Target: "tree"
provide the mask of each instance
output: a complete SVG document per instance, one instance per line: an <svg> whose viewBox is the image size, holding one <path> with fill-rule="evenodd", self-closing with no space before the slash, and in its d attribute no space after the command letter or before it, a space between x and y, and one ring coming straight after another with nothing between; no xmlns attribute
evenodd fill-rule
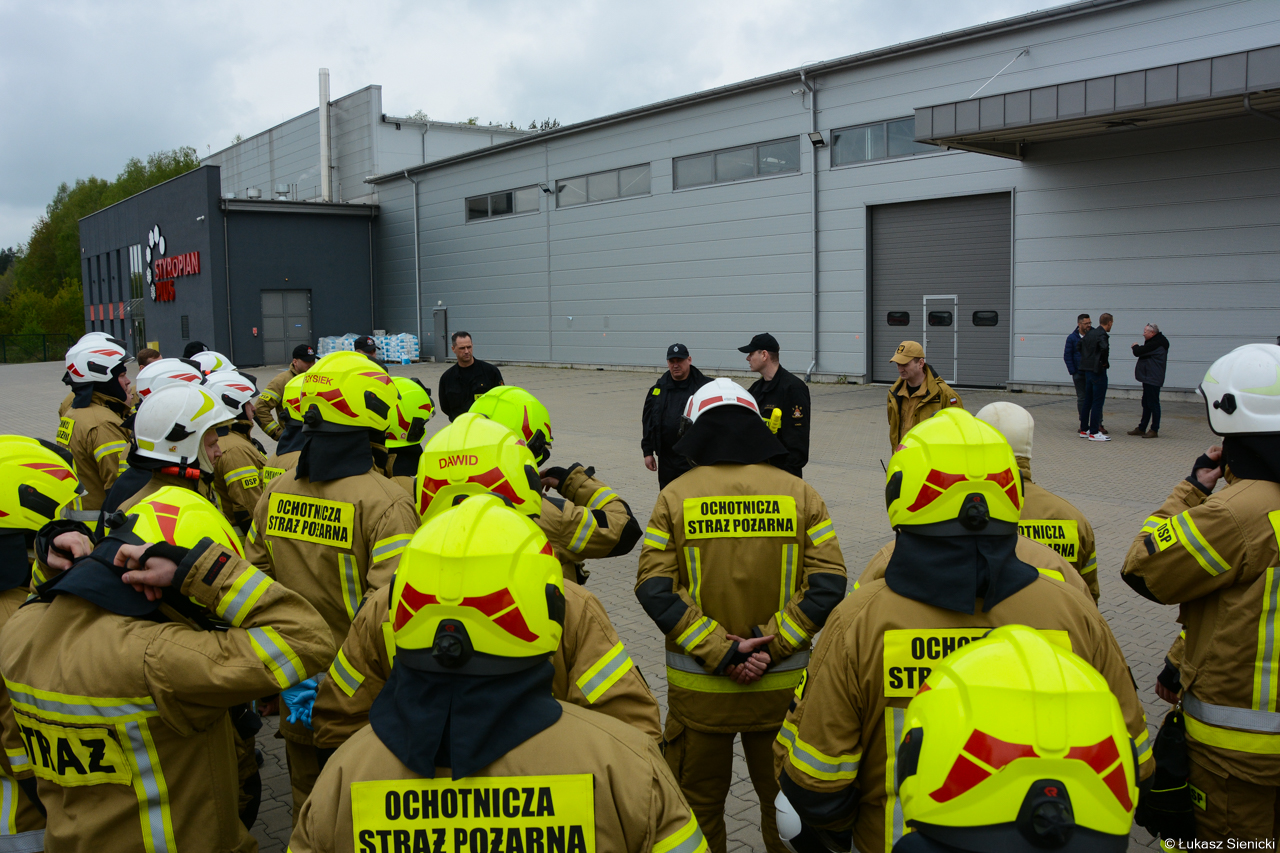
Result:
<svg viewBox="0 0 1280 853"><path fill-rule="evenodd" d="M13 263L19 253L19 247L12 247L10 248L0 248L0 276L3 276Z"/></svg>
<svg viewBox="0 0 1280 853"><path fill-rule="evenodd" d="M528 130L533 131L545 131L561 127L561 123L556 119L548 117L541 122L533 121L529 125Z"/></svg>

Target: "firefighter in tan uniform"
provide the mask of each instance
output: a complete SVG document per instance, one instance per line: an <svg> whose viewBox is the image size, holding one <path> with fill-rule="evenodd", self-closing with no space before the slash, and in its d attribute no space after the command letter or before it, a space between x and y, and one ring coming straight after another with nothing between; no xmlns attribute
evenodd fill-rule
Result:
<svg viewBox="0 0 1280 853"><path fill-rule="evenodd" d="M234 371L222 371L209 375L207 390L235 414L235 420L218 428L218 442L221 453L214 466L214 483L220 508L235 528L243 534L247 533L254 511L263 491L262 473L266 460L265 448L250 435L253 426L254 406L251 400L256 390L252 378Z"/></svg>
<svg viewBox="0 0 1280 853"><path fill-rule="evenodd" d="M897 366L900 378L891 385L887 397L887 408L890 444L895 453L900 446L903 438L912 427L948 407L964 407L960 396L926 363L924 350L918 342L902 341L890 361Z"/></svg>
<svg viewBox="0 0 1280 853"><path fill-rule="evenodd" d="M890 521L897 533L897 546L883 578L863 585L836 608L823 632L773 752L782 795L778 810L795 812L808 826L828 832L852 831L852 842L863 853L889 852L907 830L895 787L895 752L903 737L907 704L942 658L999 625L1024 624L1042 631L1049 640L1069 648L1101 673L1119 702L1130 743L1145 779L1155 769L1145 719L1121 649L1094 603L1083 593L1021 561L1015 554L1022 493L1012 448L996 430L960 409L946 409L913 429L889 464L886 493ZM1113 757L1098 765L1095 770L1110 773Z"/></svg>
<svg viewBox="0 0 1280 853"><path fill-rule="evenodd" d="M1177 667L1188 746L1197 836L1204 841L1277 839L1280 828L1280 704L1280 662L1277 658L1277 625L1280 620L1280 401L1280 346L1251 343L1234 350L1213 363L1198 389L1206 401L1210 426L1224 441L1194 462L1193 471L1143 525L1126 556L1123 577L1136 592L1160 604L1181 604L1178 619L1185 629L1184 649L1171 655ZM1225 471L1229 486L1212 493Z"/></svg>
<svg viewBox="0 0 1280 853"><path fill-rule="evenodd" d="M47 819L46 850L252 851L257 845L237 816L237 770L228 708L320 672L334 652L331 636L314 608L301 596L272 581L235 554L235 533L212 505L189 492L170 489L134 507L129 522L40 589L39 597L13 615L0 638L0 663L15 715L4 727L15 729L26 744ZM224 630L204 630L194 626L214 615L228 623ZM55 548L82 536L70 531L57 537ZM54 553L40 555L54 568L61 567Z"/></svg>
<svg viewBox="0 0 1280 853"><path fill-rule="evenodd" d="M74 396L71 406L61 417L57 432L57 443L67 448L75 459L77 475L84 492L68 511L69 517L92 525L97 519L98 512L122 468L122 456L129 448L129 433L121 424L129 413L127 364L129 360L122 341L97 335L87 335L67 351L63 382L71 386Z"/></svg>
<svg viewBox="0 0 1280 853"><path fill-rule="evenodd" d="M734 738L740 735L751 779L762 805L762 829L767 850L782 851L771 806L777 791L770 750L792 694L803 675L810 642L846 591L846 570L830 516L820 495L802 480L768 463L783 448L761 419L753 397L729 379L716 379L697 390L686 405L687 432L674 448L698 466L668 485L660 494L645 532L636 589L637 599L665 636L669 711L665 730L666 758L695 811L713 852L726 850L724 803L730 787Z"/></svg>
<svg viewBox="0 0 1280 853"><path fill-rule="evenodd" d="M317 360L314 348L308 344L299 344L293 351L290 367L275 376L258 397L253 417L262 430L273 440L278 440L284 428L283 423L275 418L277 414L284 415L286 409L284 389L292 379L308 372Z"/></svg>
<svg viewBox="0 0 1280 853"><path fill-rule="evenodd" d="M1084 579L1095 602L1100 598L1094 530L1081 511L1064 499L1033 482L1030 470L1034 425L1034 419L1027 410L1013 403L1001 401L984 406L975 416L992 426L1008 440L1015 455L1023 485L1024 499L1019 526L1021 535L1046 545L1062 555Z"/></svg>
<svg viewBox="0 0 1280 853"><path fill-rule="evenodd" d="M415 536L398 572L391 602L395 656L389 682L370 710L370 724L351 737L330 759L302 811L288 846L293 853L378 850L384 838L390 850L544 851L593 850L635 853L707 853L706 841L654 741L629 725L552 698L553 667L548 660L561 640L564 605L562 572L538 526L491 495L480 495L430 519Z"/></svg>
<svg viewBox="0 0 1280 853"><path fill-rule="evenodd" d="M605 713L642 730L659 742L661 738L659 710L653 695L633 663L599 599L579 585L566 580L563 636L552 660L554 665L553 694L557 699ZM535 519L541 505L535 459L515 434L499 424L468 412L435 435L421 458L422 469L445 479L424 478L421 511L424 524L469 496L496 493L522 514ZM369 709L389 676L395 653L390 616L391 589L385 587L372 594L356 618L326 680L319 688L313 718L318 748L332 750L367 723Z"/></svg>
<svg viewBox="0 0 1280 853"><path fill-rule="evenodd" d="M401 554L419 523L411 500L399 487L374 468L374 441L382 442L397 395L388 373L357 352L336 352L320 360L305 376L300 406L304 414L305 443L294 472L273 479L256 507L245 548L250 561L286 586L304 595L320 612L330 629L335 649L340 647L367 593L389 583ZM304 720L288 721L282 712L280 731L286 742L296 817L320 769L312 735Z"/></svg>
<svg viewBox="0 0 1280 853"><path fill-rule="evenodd" d="M629 506L613 489L596 477L594 467L583 468L579 462L567 468L553 467L543 469L541 475L543 487L557 490L561 497L546 495L537 523L551 542L567 579L585 585L590 573L585 566L586 560L620 556L630 553L641 537L642 531ZM541 466L550 459L553 440L548 409L529 392L515 386L501 386L483 394L475 402L470 411L496 421L522 437Z"/></svg>
<svg viewBox="0 0 1280 853"><path fill-rule="evenodd" d="M305 374L301 374L285 384L283 404L279 412L282 429L278 435L276 447L273 453L269 455L262 472L263 490L275 478L295 468L305 439L302 431L301 392Z"/></svg>

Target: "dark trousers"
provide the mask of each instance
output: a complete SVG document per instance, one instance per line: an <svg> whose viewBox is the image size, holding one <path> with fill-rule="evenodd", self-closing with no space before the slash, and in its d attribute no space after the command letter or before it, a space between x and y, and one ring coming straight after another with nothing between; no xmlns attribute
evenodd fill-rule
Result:
<svg viewBox="0 0 1280 853"><path fill-rule="evenodd" d="M1161 410L1159 397L1161 386L1147 383L1143 383L1143 391L1141 403L1142 407L1142 413L1139 428L1146 431L1149 420L1151 430L1158 432L1160 426Z"/></svg>
<svg viewBox="0 0 1280 853"><path fill-rule="evenodd" d="M658 478L660 490L665 489L667 485L692 468L691 464L687 458L677 453L673 450L658 453Z"/></svg>
<svg viewBox="0 0 1280 853"><path fill-rule="evenodd" d="M1076 392L1078 413L1079 417L1081 431L1086 431L1088 427L1088 409L1085 402L1085 375L1083 371L1077 371L1072 377Z"/></svg>
<svg viewBox="0 0 1280 853"><path fill-rule="evenodd" d="M1100 432L1104 404L1108 382L1107 372L1103 371L1085 373L1085 403L1088 413L1087 431L1093 434Z"/></svg>

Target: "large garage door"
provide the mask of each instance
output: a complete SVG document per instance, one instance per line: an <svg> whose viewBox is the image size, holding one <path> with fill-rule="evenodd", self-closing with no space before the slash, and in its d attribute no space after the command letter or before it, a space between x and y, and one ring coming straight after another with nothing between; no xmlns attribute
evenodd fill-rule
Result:
<svg viewBox="0 0 1280 853"><path fill-rule="evenodd" d="M261 294L264 363L268 365L285 364L291 359L293 350L297 345L312 343L310 291L304 290L272 291L263 290Z"/></svg>
<svg viewBox="0 0 1280 853"><path fill-rule="evenodd" d="M1010 344L1011 196L1003 193L876 206L869 209L871 235L871 316L867 326L871 336L872 381L896 381L897 369L889 360L901 340L916 340L926 347L926 359L945 380L969 386L1001 386L1009 380Z"/></svg>

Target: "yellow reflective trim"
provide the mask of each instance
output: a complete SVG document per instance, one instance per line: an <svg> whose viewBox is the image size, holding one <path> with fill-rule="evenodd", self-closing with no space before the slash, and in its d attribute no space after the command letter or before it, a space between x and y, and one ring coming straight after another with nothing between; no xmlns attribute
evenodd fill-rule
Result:
<svg viewBox="0 0 1280 853"><path fill-rule="evenodd" d="M1095 551L1089 557L1084 568L1080 571L1082 575L1090 573L1097 570L1097 556Z"/></svg>
<svg viewBox="0 0 1280 853"><path fill-rule="evenodd" d="M1228 571L1232 568L1212 547L1199 531L1187 511L1169 520L1177 532L1177 536L1187 550L1206 571L1215 577Z"/></svg>
<svg viewBox="0 0 1280 853"><path fill-rule="evenodd" d="M104 456L119 452L128 448L128 442L124 441L116 441L103 444L94 449L94 461L101 460Z"/></svg>
<svg viewBox="0 0 1280 853"><path fill-rule="evenodd" d="M829 518L807 530L807 534L815 547L835 537L834 525L832 520Z"/></svg>
<svg viewBox="0 0 1280 853"><path fill-rule="evenodd" d="M141 731L155 784L158 789L160 810L163 823L163 833L166 843L166 850L176 850L176 846L167 784L161 766L157 749L148 723L143 723L138 725Z"/></svg>
<svg viewBox="0 0 1280 853"><path fill-rule="evenodd" d="M792 721L785 720L776 740L786 748L790 764L809 777L826 781L851 780L856 779L861 759L861 753L833 756L827 755L801 739L798 734L798 729Z"/></svg>
<svg viewBox="0 0 1280 853"><path fill-rule="evenodd" d="M589 702L593 704L635 665L627 653L624 645L621 641L616 644L577 680L576 684Z"/></svg>
<svg viewBox="0 0 1280 853"><path fill-rule="evenodd" d="M891 850L908 830L905 823L901 800L897 797L896 786L896 754L898 746L904 734L906 708L886 707L884 723L886 743L885 788L887 797L885 805L885 851Z"/></svg>
<svg viewBox="0 0 1280 853"><path fill-rule="evenodd" d="M394 631L393 625L391 621L385 621L382 625L382 631L385 649L388 665L393 664L396 654L396 649Z"/></svg>
<svg viewBox="0 0 1280 853"><path fill-rule="evenodd" d="M215 609L216 614L230 622L234 627L239 627L247 615L273 582L268 576L254 568L246 568L227 591L222 596Z"/></svg>
<svg viewBox="0 0 1280 853"><path fill-rule="evenodd" d="M340 581L343 593L343 603L349 619L353 621L361 603L362 591L358 571L358 567L355 556L351 554L338 554L339 561Z"/></svg>
<svg viewBox="0 0 1280 853"><path fill-rule="evenodd" d="M586 546L598 526L593 514L589 509L582 513L582 518L569 544L568 550L572 552L581 552Z"/></svg>
<svg viewBox="0 0 1280 853"><path fill-rule="evenodd" d="M692 623L681 635L680 633L675 642L687 651L691 650L717 627L718 623L708 617L704 617Z"/></svg>
<svg viewBox="0 0 1280 853"><path fill-rule="evenodd" d="M590 509L599 509L611 502L619 497L615 491L606 486L596 490L588 501L586 506Z"/></svg>
<svg viewBox="0 0 1280 853"><path fill-rule="evenodd" d="M669 536L662 531L648 526L645 531L644 540L645 544L653 547L659 550L665 550L669 543Z"/></svg>
<svg viewBox="0 0 1280 853"><path fill-rule="evenodd" d="M249 466L242 468L233 470L225 475L224 480L227 484L252 476L258 473L256 466Z"/></svg>
<svg viewBox="0 0 1280 853"><path fill-rule="evenodd" d="M701 610L701 597L702 575L700 559L700 552L698 546L688 546L684 548L689 578L689 595Z"/></svg>
<svg viewBox="0 0 1280 853"><path fill-rule="evenodd" d="M1188 714L1183 714L1187 733L1197 741L1206 745L1258 755L1280 755L1280 734L1271 734L1233 730L1210 725L1195 719Z"/></svg>
<svg viewBox="0 0 1280 853"><path fill-rule="evenodd" d="M1058 581L1066 583L1063 575L1060 571L1042 568L1038 568L1037 571L1043 575Z"/></svg>
<svg viewBox="0 0 1280 853"><path fill-rule="evenodd" d="M371 552L371 562L379 562L392 557L404 551L413 537L412 533L395 535L376 541Z"/></svg>
<svg viewBox="0 0 1280 853"><path fill-rule="evenodd" d="M257 530L256 527L256 520L251 522L247 535L247 542L251 543L256 541Z"/></svg>
<svg viewBox="0 0 1280 853"><path fill-rule="evenodd" d="M651 849L653 853L705 853L709 848L695 817L691 816L687 822L676 832L656 842Z"/></svg>
<svg viewBox="0 0 1280 853"><path fill-rule="evenodd" d="M274 628L266 626L248 629L249 640L254 651L283 689L303 681L308 676L299 658Z"/></svg>
<svg viewBox="0 0 1280 853"><path fill-rule="evenodd" d="M14 707L47 719L73 723L102 722L114 724L124 721L140 721L160 714L151 697L109 698L90 697L44 690L6 679L5 684Z"/></svg>
<svg viewBox="0 0 1280 853"><path fill-rule="evenodd" d="M1134 739L1134 745L1138 755L1137 762L1140 765L1150 758L1153 752L1154 742L1150 742L1148 732L1144 729L1138 738ZM1144 725L1145 723L1145 714L1144 716ZM1144 748L1143 744L1146 744Z"/></svg>
<svg viewBox="0 0 1280 853"><path fill-rule="evenodd" d="M801 645L810 639L809 633L798 623L786 614L784 610L777 613L778 619L778 627L794 646Z"/></svg>
<svg viewBox="0 0 1280 853"><path fill-rule="evenodd" d="M800 545L796 543L787 543L783 545L779 598L779 610L783 609L791 598L794 592L799 563Z"/></svg>
<svg viewBox="0 0 1280 853"><path fill-rule="evenodd" d="M803 676L804 670L793 670L767 674L757 681L747 685L739 685L726 676L688 673L667 667L668 685L678 687L697 692L721 694L767 692L778 690L794 690Z"/></svg>
<svg viewBox="0 0 1280 853"><path fill-rule="evenodd" d="M365 677L361 672L352 665L342 649L340 649L329 670L330 676L344 693L348 696L352 696L361 685Z"/></svg>
<svg viewBox="0 0 1280 853"><path fill-rule="evenodd" d="M1275 711L1277 707L1278 676L1280 672L1280 646L1277 642L1277 622L1280 618L1280 579L1274 566L1265 571L1261 611L1257 633L1257 643L1253 679L1252 710Z"/></svg>

